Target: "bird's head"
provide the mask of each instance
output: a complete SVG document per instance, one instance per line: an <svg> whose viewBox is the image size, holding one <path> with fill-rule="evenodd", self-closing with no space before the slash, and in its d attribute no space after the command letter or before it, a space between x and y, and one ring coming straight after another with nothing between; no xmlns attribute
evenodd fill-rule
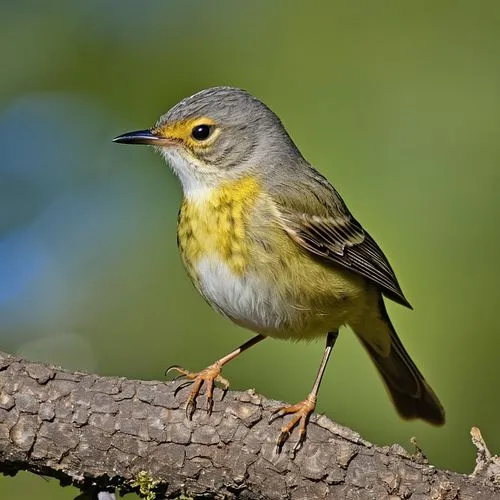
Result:
<svg viewBox="0 0 500 500"><path fill-rule="evenodd" d="M297 151L279 119L268 107L244 90L230 87L216 87L204 90L179 102L159 119L155 126L149 129L126 133L115 138L115 142L130 144L141 144L152 145L161 153L180 179L187 196L194 190L209 188L216 185L222 181L234 179L247 174L272 175L272 168L280 164L283 156L289 154L297 155Z"/></svg>

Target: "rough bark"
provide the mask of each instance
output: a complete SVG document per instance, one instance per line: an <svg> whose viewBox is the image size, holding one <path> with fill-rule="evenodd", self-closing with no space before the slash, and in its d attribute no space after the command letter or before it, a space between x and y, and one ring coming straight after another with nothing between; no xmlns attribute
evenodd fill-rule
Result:
<svg viewBox="0 0 500 500"><path fill-rule="evenodd" d="M146 382L71 372L0 353L0 471L9 475L24 470L59 479L64 484L72 484L87 492L116 487L126 491L142 488L144 494L155 492L158 499L175 497L181 494L194 498L295 499L449 499L500 500L499 465L496 457L492 457L478 433L472 435L479 451L476 472L469 476L436 469L418 457L412 457L398 445L380 448L362 439L356 432L334 423L324 416L312 416L305 445L293 460L287 452L287 445L280 456L274 452L279 423L268 424L269 411L280 404L250 392L229 392L222 402L218 391L213 415L197 410L192 422L187 420L182 406L183 392L174 397L176 382Z"/></svg>

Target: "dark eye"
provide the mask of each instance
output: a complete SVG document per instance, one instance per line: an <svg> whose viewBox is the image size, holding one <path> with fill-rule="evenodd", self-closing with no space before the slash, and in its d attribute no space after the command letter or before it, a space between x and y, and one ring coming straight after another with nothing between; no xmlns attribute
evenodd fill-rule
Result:
<svg viewBox="0 0 500 500"><path fill-rule="evenodd" d="M193 138L199 141L201 141L205 140L211 135L213 127L209 125L205 124L202 124L195 126L192 130L191 134Z"/></svg>

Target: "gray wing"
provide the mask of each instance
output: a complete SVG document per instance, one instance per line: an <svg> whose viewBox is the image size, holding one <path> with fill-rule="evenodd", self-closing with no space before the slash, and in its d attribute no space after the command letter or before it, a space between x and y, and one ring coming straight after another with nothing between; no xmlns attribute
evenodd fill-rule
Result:
<svg viewBox="0 0 500 500"><path fill-rule="evenodd" d="M372 237L368 234L350 213L341 197L325 178L312 169L308 173L307 182L300 182L300 178L294 186L282 184L273 186L273 195L281 224L294 241L313 254L358 273L379 287L382 293L391 299L411 309L411 305L405 297L394 273L387 259Z"/></svg>

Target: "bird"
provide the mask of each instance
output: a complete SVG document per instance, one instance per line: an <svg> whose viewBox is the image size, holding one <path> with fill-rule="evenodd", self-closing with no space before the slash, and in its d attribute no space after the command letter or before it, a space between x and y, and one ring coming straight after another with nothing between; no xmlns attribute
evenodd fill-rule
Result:
<svg viewBox="0 0 500 500"><path fill-rule="evenodd" d="M308 396L297 404L281 406L272 413L271 420L291 415L280 430L275 444L278 453L297 427L298 435L293 451L299 451L306 437L307 425L316 405L322 377L342 326L349 326L375 365L400 416L405 419L421 419L435 425L445 424L445 413L440 401L406 351L389 318L384 299L412 308L402 291L392 267L377 243L354 217L333 185L303 157L279 118L268 106L245 90L227 86L204 89L182 100L161 116L152 128L125 133L113 139L116 143L149 145L159 152L179 179L183 189L183 200L178 214L177 240L182 262L195 287L208 304L219 313L255 334L251 339L199 372L192 372L176 365L170 368L193 385L186 402L186 415L192 419L203 387L208 411L212 413L214 385L219 383L226 391L230 384L221 374L223 367L240 354L268 337L292 341L326 338L326 344L317 375Z"/></svg>

